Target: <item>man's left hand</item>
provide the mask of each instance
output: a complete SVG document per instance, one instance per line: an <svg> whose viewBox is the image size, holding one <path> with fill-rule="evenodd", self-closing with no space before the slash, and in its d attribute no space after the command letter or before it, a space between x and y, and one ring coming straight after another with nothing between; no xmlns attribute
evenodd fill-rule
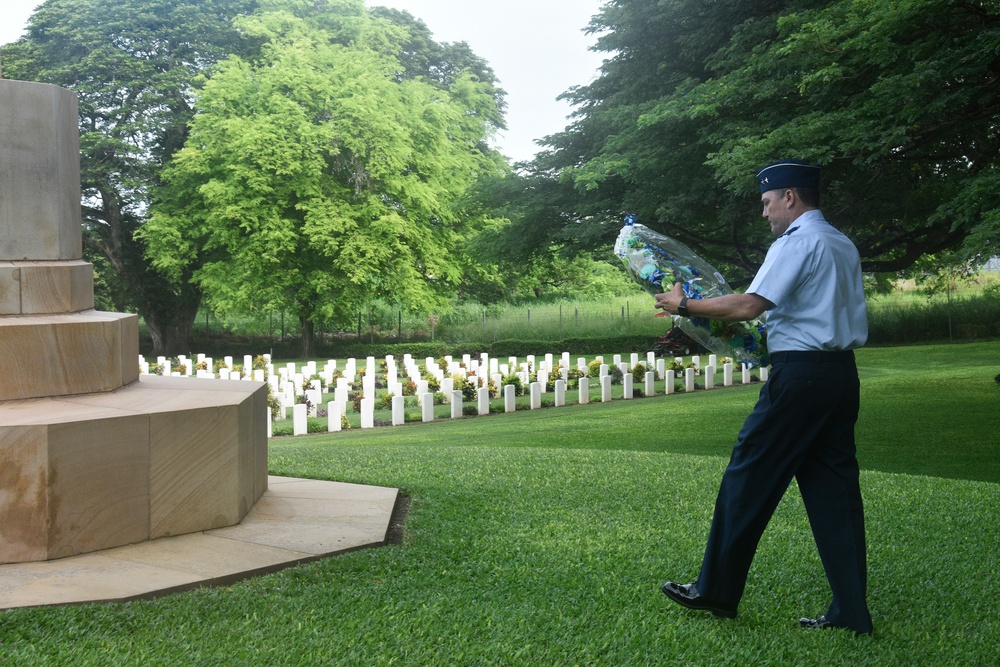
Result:
<svg viewBox="0 0 1000 667"><path fill-rule="evenodd" d="M663 317L672 315L677 313L677 309L680 302L684 295L682 288L682 284L679 282L674 284L670 292L660 293L654 296L655 300L654 307L666 312L656 314L657 317Z"/></svg>

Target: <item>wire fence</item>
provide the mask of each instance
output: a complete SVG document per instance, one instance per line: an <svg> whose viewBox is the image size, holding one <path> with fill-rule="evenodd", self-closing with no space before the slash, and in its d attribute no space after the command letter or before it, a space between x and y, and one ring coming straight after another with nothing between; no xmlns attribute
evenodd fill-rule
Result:
<svg viewBox="0 0 1000 667"><path fill-rule="evenodd" d="M527 306L464 304L444 313L420 313L378 304L359 310L351 323L316 323L314 333L318 339L338 338L365 341L443 341L451 343L489 343L501 340L550 340L626 334L658 336L670 328L670 319L655 318L650 300L615 299L596 302L562 302ZM195 335L237 335L264 341L279 341L301 336L301 328L297 319L281 312L253 316L239 313L216 314L204 309L197 315L193 331Z"/></svg>
<svg viewBox="0 0 1000 667"><path fill-rule="evenodd" d="M500 341L549 341L629 335L659 337L671 328L671 318L657 318L650 299L639 297L597 301L567 301L527 306L464 304L443 313L421 313L378 304L357 311L350 323L317 323L313 332L318 341L371 342L417 342L434 341L457 344L476 343L488 344ZM877 297L869 299L869 343L884 344L940 340L970 340L1000 336L1000 294L988 290L983 293L953 299ZM258 344L286 342L299 339L302 334L297 319L280 312L252 316L235 313L222 315L202 310L191 333L196 337L240 336Z"/></svg>

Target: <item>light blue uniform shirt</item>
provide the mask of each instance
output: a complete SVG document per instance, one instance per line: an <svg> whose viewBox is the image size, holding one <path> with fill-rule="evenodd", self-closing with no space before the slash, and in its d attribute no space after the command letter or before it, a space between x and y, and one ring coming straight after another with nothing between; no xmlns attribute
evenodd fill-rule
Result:
<svg viewBox="0 0 1000 667"><path fill-rule="evenodd" d="M858 251L849 239L827 222L819 210L812 210L800 215L770 247L764 262L747 291L759 295L776 305L766 315L768 334L767 343L769 351L818 350L829 351L855 349L865 344L868 334L867 313Z"/></svg>

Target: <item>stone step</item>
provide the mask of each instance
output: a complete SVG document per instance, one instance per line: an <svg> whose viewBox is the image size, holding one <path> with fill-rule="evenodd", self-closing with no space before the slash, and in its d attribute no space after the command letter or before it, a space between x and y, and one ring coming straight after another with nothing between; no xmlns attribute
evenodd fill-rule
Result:
<svg viewBox="0 0 1000 667"><path fill-rule="evenodd" d="M333 482L279 477L269 477L267 491L240 525L151 541L53 561L0 565L0 609L92 602L144 599L205 586L231 584L235 581L352 550L383 545L387 540L398 495L398 489Z"/></svg>

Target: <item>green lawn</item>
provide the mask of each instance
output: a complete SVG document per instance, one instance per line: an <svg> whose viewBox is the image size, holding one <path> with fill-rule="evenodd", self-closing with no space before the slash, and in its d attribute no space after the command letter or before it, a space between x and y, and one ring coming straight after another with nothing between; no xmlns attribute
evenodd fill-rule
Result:
<svg viewBox="0 0 1000 667"><path fill-rule="evenodd" d="M869 532L870 599L877 635L864 639L839 631L809 632L797 629L796 618L823 612L829 593L797 491L787 493L760 545L738 620L722 620L670 604L658 590L664 579L696 577L719 478L736 432L756 398L757 386L271 441L271 473L401 487L412 500L403 545L348 554L227 587L169 596L152 602L20 610L0 614L0 664L24 665L995 665L998 655L1000 588L1000 437L1000 342L861 350L863 409L858 431Z"/></svg>

